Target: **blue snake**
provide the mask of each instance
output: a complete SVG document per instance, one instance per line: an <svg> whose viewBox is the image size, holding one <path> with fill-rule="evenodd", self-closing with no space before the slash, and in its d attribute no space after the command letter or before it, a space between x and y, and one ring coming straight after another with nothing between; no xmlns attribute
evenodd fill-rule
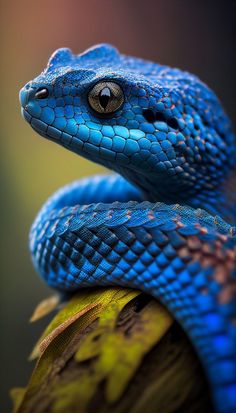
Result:
<svg viewBox="0 0 236 413"><path fill-rule="evenodd" d="M202 362L211 387L216 411L221 413L236 413L236 234L235 228L236 208L236 152L235 139L230 122L215 94L195 76L181 70L120 54L113 46L104 44L93 47L78 55L65 48L57 50L51 57L45 70L37 77L25 85L20 93L23 117L37 133L86 158L113 170L113 174L95 176L77 181L59 190L43 206L32 227L30 234L30 247L36 269L50 286L62 291L74 291L81 287L114 285L137 288L160 300L179 322L193 343Z"/></svg>

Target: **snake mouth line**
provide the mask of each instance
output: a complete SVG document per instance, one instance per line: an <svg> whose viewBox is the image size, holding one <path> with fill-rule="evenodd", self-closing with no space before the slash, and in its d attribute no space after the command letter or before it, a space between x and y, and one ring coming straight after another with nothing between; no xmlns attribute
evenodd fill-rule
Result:
<svg viewBox="0 0 236 413"><path fill-rule="evenodd" d="M22 108L21 111L23 117L39 135L65 147L83 157L96 163L99 163L103 166L112 170L114 169L114 161L116 161L117 154L113 151L114 159L111 160L111 158L104 155L104 149L95 144L91 144L88 140L83 138L83 140L78 136L72 135L60 130L54 126L49 125L42 121L30 115L26 109ZM128 162L125 166L128 170L129 167ZM96 149L94 152L92 148Z"/></svg>

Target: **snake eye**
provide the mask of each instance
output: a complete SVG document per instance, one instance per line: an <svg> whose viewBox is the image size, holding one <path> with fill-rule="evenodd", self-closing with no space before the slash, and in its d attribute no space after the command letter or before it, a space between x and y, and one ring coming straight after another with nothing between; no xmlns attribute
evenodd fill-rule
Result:
<svg viewBox="0 0 236 413"><path fill-rule="evenodd" d="M99 113L104 114L109 114L114 112L119 109L122 105L124 101L124 95L122 90L120 86L116 83L107 81L108 82L100 82L95 85L90 91L88 95L88 99L89 103L93 110Z"/></svg>
<svg viewBox="0 0 236 413"><path fill-rule="evenodd" d="M49 96L49 92L47 88L40 88L40 90L39 88L35 94L35 97L38 99L44 99L48 97Z"/></svg>

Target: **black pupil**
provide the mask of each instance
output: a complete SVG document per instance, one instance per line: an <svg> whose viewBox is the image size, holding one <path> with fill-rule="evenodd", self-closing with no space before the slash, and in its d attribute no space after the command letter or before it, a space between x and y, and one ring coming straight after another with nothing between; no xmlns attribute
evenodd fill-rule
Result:
<svg viewBox="0 0 236 413"><path fill-rule="evenodd" d="M108 104L111 97L111 92L109 88L107 87L106 87L102 89L99 94L99 102L102 108L105 110Z"/></svg>

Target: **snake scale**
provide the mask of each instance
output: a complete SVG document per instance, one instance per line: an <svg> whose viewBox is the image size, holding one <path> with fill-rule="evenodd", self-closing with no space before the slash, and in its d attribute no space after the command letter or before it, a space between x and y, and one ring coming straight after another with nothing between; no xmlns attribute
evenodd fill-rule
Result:
<svg viewBox="0 0 236 413"><path fill-rule="evenodd" d="M113 46L102 44L93 47L78 55L65 48L57 50L51 57L45 70L20 91L23 118L41 135L88 159L113 170L113 174L90 177L74 182L56 192L41 209L30 231L30 247L36 269L50 286L62 291L74 291L80 287L117 285L139 289L152 295L163 303L179 322L193 343L202 362L211 387L216 412L236 413L236 238L235 234L236 202L236 153L235 139L230 122L215 94L195 76L181 70L120 54Z"/></svg>

